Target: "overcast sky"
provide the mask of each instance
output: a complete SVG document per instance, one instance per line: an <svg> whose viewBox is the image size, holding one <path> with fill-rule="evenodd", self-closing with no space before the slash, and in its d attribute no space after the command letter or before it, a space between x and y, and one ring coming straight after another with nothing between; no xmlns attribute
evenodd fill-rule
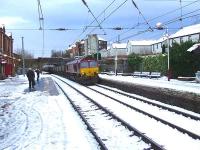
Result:
<svg viewBox="0 0 200 150"><path fill-rule="evenodd" d="M85 0L87 7L83 4L82 0L40 0L44 19L44 51L43 48L43 32L38 28L40 27L38 11L38 0L1 0L0 8L0 24L4 24L7 32L12 32L14 40L14 49L21 49L21 37L24 37L24 48L35 56L35 57L50 56L51 50L65 50L69 45L73 44L76 40L80 40L85 38L87 34L98 34L110 43L117 41L117 36L120 35L121 42L126 42L129 40L144 40L157 39L163 35L164 31L155 31L142 33L150 28L154 29L157 22L163 22L169 29L170 34L174 33L178 28L199 23L200 21L200 10L198 7L200 4L200 0L182 0L182 4L179 0L134 0L137 8L133 4L132 0ZM182 11L182 21L173 21L181 16L181 9L179 9L181 5L183 6ZM71 30L64 31L48 30L51 29L57 29L60 28L65 28ZM93 16L88 10L88 7L97 19L97 21L95 21ZM93 28L99 24L100 22L103 29L98 28ZM122 27L124 30L112 30L116 27ZM82 33L86 26L88 26L86 31ZM135 29L130 30L133 26ZM147 21L149 23L142 24ZM105 33L107 35L100 35ZM98 15L102 13L102 16ZM94 23L91 24L92 20Z"/></svg>

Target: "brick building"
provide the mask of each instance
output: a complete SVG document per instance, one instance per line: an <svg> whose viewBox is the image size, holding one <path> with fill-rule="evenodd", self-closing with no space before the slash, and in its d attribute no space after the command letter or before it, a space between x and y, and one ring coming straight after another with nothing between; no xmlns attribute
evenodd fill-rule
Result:
<svg viewBox="0 0 200 150"><path fill-rule="evenodd" d="M85 55L89 55L93 54L98 53L102 50L108 49L107 48L107 41L103 39L96 34L89 34L85 40L84 47L85 51Z"/></svg>
<svg viewBox="0 0 200 150"><path fill-rule="evenodd" d="M84 40L80 40L82 41L78 41L74 44L69 47L68 48L69 54L70 52L70 57L73 58L76 56L81 56L85 55L84 44Z"/></svg>
<svg viewBox="0 0 200 150"><path fill-rule="evenodd" d="M2 79L6 77L14 75L15 69L15 65L18 63L19 59L17 59L14 57L13 50L13 39L11 34L6 34L5 31L5 27L3 26L1 27L0 28L0 79Z"/></svg>

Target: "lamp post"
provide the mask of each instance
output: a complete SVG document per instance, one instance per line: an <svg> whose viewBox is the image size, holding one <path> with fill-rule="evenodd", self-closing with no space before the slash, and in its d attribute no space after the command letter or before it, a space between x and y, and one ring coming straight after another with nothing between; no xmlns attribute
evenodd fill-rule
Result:
<svg viewBox="0 0 200 150"><path fill-rule="evenodd" d="M22 72L25 77L25 65L24 56L25 58L24 53L24 37L20 37L22 38Z"/></svg>
<svg viewBox="0 0 200 150"><path fill-rule="evenodd" d="M117 44L121 43L120 42L120 35L118 35L117 43L115 45L115 74L117 77L117 72L118 68L117 70L118 64L117 60L118 62L118 57Z"/></svg>
<svg viewBox="0 0 200 150"><path fill-rule="evenodd" d="M118 57L117 54L118 56L117 51L117 46L115 44L115 76L117 76L117 65Z"/></svg>
<svg viewBox="0 0 200 150"><path fill-rule="evenodd" d="M169 82L171 77L170 66L169 57L170 43L168 30L168 26L161 24L163 23L158 22L156 25L156 29L161 30L165 29L166 31L165 32L167 39L167 45L168 49L167 54L168 57L167 62L167 70L168 76L168 80Z"/></svg>

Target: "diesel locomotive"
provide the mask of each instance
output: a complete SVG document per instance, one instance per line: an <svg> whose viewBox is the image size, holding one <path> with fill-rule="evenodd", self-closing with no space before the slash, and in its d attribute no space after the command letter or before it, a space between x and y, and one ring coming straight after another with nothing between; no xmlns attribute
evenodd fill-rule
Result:
<svg viewBox="0 0 200 150"><path fill-rule="evenodd" d="M61 75L75 81L85 85L89 85L97 83L99 79L98 76L99 70L99 66L97 60L93 58L81 57L83 58L77 58L66 63L61 65L56 65L53 69L53 73L56 74Z"/></svg>

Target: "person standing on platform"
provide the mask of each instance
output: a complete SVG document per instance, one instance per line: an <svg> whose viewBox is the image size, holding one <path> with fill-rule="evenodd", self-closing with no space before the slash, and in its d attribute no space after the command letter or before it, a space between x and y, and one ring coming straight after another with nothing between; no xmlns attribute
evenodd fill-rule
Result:
<svg viewBox="0 0 200 150"><path fill-rule="evenodd" d="M29 91L31 91L31 89L34 89L35 83L35 75L34 71L30 68L29 68L26 74L29 82Z"/></svg>
<svg viewBox="0 0 200 150"><path fill-rule="evenodd" d="M37 75L37 83L39 81L40 71L41 70L37 69L35 71Z"/></svg>

